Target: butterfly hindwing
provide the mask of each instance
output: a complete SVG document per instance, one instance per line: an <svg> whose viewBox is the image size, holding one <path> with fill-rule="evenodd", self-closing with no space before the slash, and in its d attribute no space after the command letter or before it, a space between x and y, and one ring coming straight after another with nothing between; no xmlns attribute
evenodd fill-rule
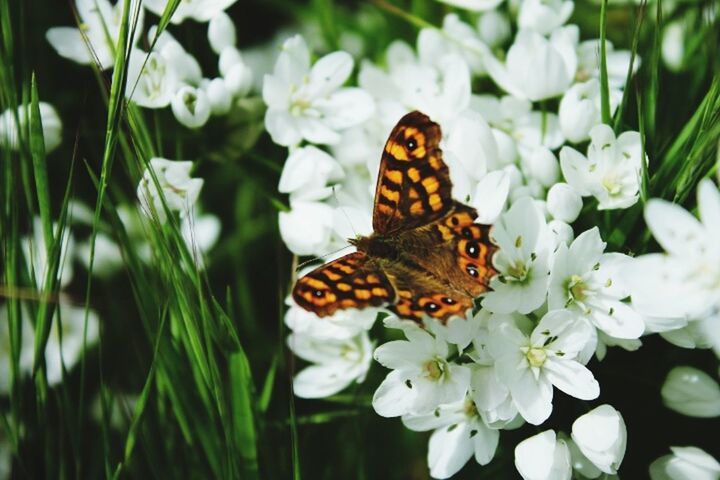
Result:
<svg viewBox="0 0 720 480"><path fill-rule="evenodd" d="M301 307L314 312L321 317L331 315L339 309L358 308L363 308L371 306L380 306L394 301L396 296L394 288L382 270L365 254L361 252L356 252L344 256L312 271L298 280L293 290L293 298Z"/></svg>
<svg viewBox="0 0 720 480"><path fill-rule="evenodd" d="M448 168L443 161L439 143L441 139L441 133L439 125L420 112L415 111L403 116L390 134L383 151L375 194L373 225L375 233L384 234L413 228L433 221L444 216L454 205L451 197L452 189Z"/></svg>

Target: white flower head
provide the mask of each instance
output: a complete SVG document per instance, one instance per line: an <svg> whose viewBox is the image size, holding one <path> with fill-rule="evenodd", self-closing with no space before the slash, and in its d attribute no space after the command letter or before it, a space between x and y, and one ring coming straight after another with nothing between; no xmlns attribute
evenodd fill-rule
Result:
<svg viewBox="0 0 720 480"><path fill-rule="evenodd" d="M585 82L574 84L566 91L561 100L558 113L560 125L563 135L572 142L577 143L590 139L590 130L601 122L601 102L600 83L598 79L593 78ZM622 98L622 92L618 89L611 89L609 93L610 99L610 115L614 114Z"/></svg>
<svg viewBox="0 0 720 480"><path fill-rule="evenodd" d="M495 9L503 0L438 0L446 4L473 11L482 12Z"/></svg>
<svg viewBox="0 0 720 480"><path fill-rule="evenodd" d="M198 198L203 184L203 180L189 177L192 166L192 161L174 161L161 158L152 158L138 186L137 193L143 213L150 217L156 216L163 223L166 219L166 215L160 195L161 190L167 206L170 211L177 211L183 216L188 214ZM154 172L158 184L157 186L149 169Z"/></svg>
<svg viewBox="0 0 720 480"><path fill-rule="evenodd" d="M672 369L668 374L663 384L661 391L663 402L667 407L682 414L694 417L708 418L720 416L720 387L717 381L704 372L695 368L687 366L679 366Z"/></svg>
<svg viewBox="0 0 720 480"><path fill-rule="evenodd" d="M544 303L547 292L550 269L550 239L544 219L531 198L525 197L515 202L507 212L502 215L491 231L491 236L499 248L493 258L493 263L499 274L491 280L492 291L487 294L482 303L483 307L497 313L509 313L515 311L525 314L537 309Z"/></svg>
<svg viewBox="0 0 720 480"><path fill-rule="evenodd" d="M550 415L552 411L553 385L569 395L587 400L596 398L599 394L599 386L592 373L577 359L592 334L592 328L573 313L566 310L553 310L544 315L529 337L519 330L513 323L505 322L490 330L488 345L491 354L496 360L495 366L498 379L508 387L514 403L522 417L530 423L537 425L545 421Z"/></svg>
<svg viewBox="0 0 720 480"><path fill-rule="evenodd" d="M639 197L640 181L640 174L643 162L647 162L647 157L643 159L641 153L641 140L638 132L625 132L616 138L614 132L609 126L603 124L593 127L590 133L591 140L586 157L571 147L563 147L560 153L561 168L566 181L571 185L583 196L593 196L599 201L598 210L608 209L627 208L636 203Z"/></svg>
<svg viewBox="0 0 720 480"><path fill-rule="evenodd" d="M544 35L550 34L554 30L567 22L574 9L574 3L570 0L552 0L548 1L536 0L522 0L518 14L518 27L521 29L530 29Z"/></svg>
<svg viewBox="0 0 720 480"><path fill-rule="evenodd" d="M558 438L554 430L547 430L522 441L515 447L515 466L524 480L570 480L572 472L570 451L565 440Z"/></svg>
<svg viewBox="0 0 720 480"><path fill-rule="evenodd" d="M334 215L333 208L324 203L315 201L298 201L293 202L290 212L280 211L279 216L279 227L281 236L288 249L297 255L322 255L327 253L332 238Z"/></svg>
<svg viewBox="0 0 720 480"><path fill-rule="evenodd" d="M304 139L310 142L320 144L334 144L340 141L340 131L363 122L373 114L374 104L369 94L358 88L341 88L353 70L353 59L348 53L340 51L331 53L321 58L311 67L308 47L301 36L295 36L286 41L275 65L274 74L264 76L263 89L263 98L268 107L265 118L265 124L275 143L286 146L296 145Z"/></svg>
<svg viewBox="0 0 720 480"><path fill-rule="evenodd" d="M709 320L708 327L712 330L717 330L720 307L720 192L710 179L701 181L698 190L698 203L701 222L680 206L658 199L650 199L645 210L645 218L651 232L666 253L642 255L624 270L624 275L632 296L633 305L643 314L656 317L680 318L679 327L686 319Z"/></svg>
<svg viewBox="0 0 720 480"><path fill-rule="evenodd" d="M478 32L469 25L465 23L455 14L449 14L444 17L442 30L431 28L422 29L418 35L417 44L418 54L421 62L431 65L438 66L442 58L451 53L459 55L464 59L473 74L479 75L485 72L482 57L483 52L488 48L480 38Z"/></svg>
<svg viewBox="0 0 720 480"><path fill-rule="evenodd" d="M403 329L407 340L391 341L377 348L374 355L376 360L386 367L393 369L377 389L373 398L373 407L378 414L385 417L393 417L408 414L426 414L431 412L441 404L452 403L464 398L469 387L471 373L469 367L457 364L447 360L451 353L450 345L442 338L435 337L419 327Z"/></svg>
<svg viewBox="0 0 720 480"><path fill-rule="evenodd" d="M422 415L415 415L407 414L402 417L403 424L408 428L415 431L423 431L434 430L429 440L428 459L430 474L433 478L442 479L449 478L460 470L473 456L480 465L487 465L494 456L499 440L499 431L488 427L479 416L472 399L468 398L454 403L441 405L433 412Z"/></svg>
<svg viewBox="0 0 720 480"><path fill-rule="evenodd" d="M703 450L694 446L680 447L671 447L672 454L661 457L656 460L650 465L649 472L651 480L717 480L720 476L720 463L712 456Z"/></svg>
<svg viewBox="0 0 720 480"><path fill-rule="evenodd" d="M45 281L51 267L48 256L48 246L45 241L45 237L43 229L43 224L40 217L34 217L31 234L20 239L20 245L27 263L28 270L33 277L38 288L44 288ZM73 264L76 240L67 226L62 233L61 247L58 272L59 276L59 286L64 287L69 285L72 280L74 271ZM57 225L53 224L52 233L55 237Z"/></svg>
<svg viewBox="0 0 720 480"><path fill-rule="evenodd" d="M575 79L579 82L584 82L591 78L600 79L600 39L581 41L577 46L578 67ZM625 85L627 74L630 64L631 52L627 50L614 50L613 44L606 39L606 56L609 86L611 90L623 89ZM641 61L640 57L636 55L633 64L633 75L640 66Z"/></svg>
<svg viewBox="0 0 720 480"><path fill-rule="evenodd" d="M341 340L346 341L357 336L361 333L370 329L375 322L379 309L374 308L338 310L332 315L321 318L297 305L291 297L285 302L289 307L285 315L285 324L296 334L311 337L318 340Z"/></svg>
<svg viewBox="0 0 720 480"><path fill-rule="evenodd" d="M170 21L174 24L181 24L185 19L190 18L198 22L206 22L212 19L236 2L238 0L181 0ZM162 15L168 2L167 0L144 0L143 5L150 11L159 16Z"/></svg>
<svg viewBox="0 0 720 480"><path fill-rule="evenodd" d="M559 220L568 224L574 222L578 217L582 209L583 203L581 197L573 187L563 182L559 182L550 187L547 194L546 203L548 211L554 219Z"/></svg>
<svg viewBox="0 0 720 480"><path fill-rule="evenodd" d="M504 65L492 55L486 55L485 64L489 74L498 86L510 94L520 98L535 101L557 97L566 91L574 79L577 66L577 57L575 51L575 46L579 32L576 26L571 25L553 31L549 40L537 32L530 30L520 30L517 35L513 44L508 51Z"/></svg>
<svg viewBox="0 0 720 480"><path fill-rule="evenodd" d="M46 38L50 44L61 56L81 64L91 64L97 62L102 70L114 67L114 50L118 39L122 17L123 1L117 1L114 6L107 0L76 0L75 4L80 22L80 29L69 27L52 27L46 33ZM136 28L136 37L133 41L133 45L142 31L144 12L138 0L132 0L130 4L129 17L132 21L137 10L138 14Z"/></svg>
<svg viewBox="0 0 720 480"><path fill-rule="evenodd" d="M337 339L317 338L307 335L295 333L290 334L287 339L287 344L296 355L313 364L298 372L293 381L294 394L302 398L320 398L329 396L339 392L354 382L363 382L372 361L372 351L373 345L368 336L367 332L363 331L354 337L346 339Z"/></svg>
<svg viewBox="0 0 720 480"><path fill-rule="evenodd" d="M598 228L594 227L578 236L569 247L563 243L559 246L554 258L548 295L548 305L550 309L566 308L575 312L612 337L631 339L639 338L644 331L644 323L641 315L628 304L621 301L630 294L621 282L621 270L632 258L618 253L603 253L606 245L601 239Z"/></svg>
<svg viewBox="0 0 720 480"><path fill-rule="evenodd" d="M211 104L204 90L186 85L178 89L172 99L171 103L172 111L176 119L183 125L189 128L193 129L201 127L207 123L211 113Z"/></svg>
<svg viewBox="0 0 720 480"><path fill-rule="evenodd" d="M332 194L333 187L327 185L343 179L344 175L343 169L334 158L327 153L313 146L307 146L293 150L285 163L278 186L278 190L283 193L289 193L291 202L298 200L312 201L325 199Z"/></svg>
<svg viewBox="0 0 720 480"><path fill-rule="evenodd" d="M40 112L45 150L48 153L57 148L60 144L62 140L62 122L56 110L51 104L42 101L38 104ZM14 112L9 109L3 112L0 116L0 145L14 150L18 150L20 145L18 126L15 117ZM19 106L17 110L17 116L22 129L27 128L27 114L31 108L30 104L23 106Z"/></svg>
<svg viewBox="0 0 720 480"><path fill-rule="evenodd" d="M607 474L616 474L625 454L627 435L626 427L621 414L610 405L604 404L577 418L572 426L572 439L586 458L592 462L598 469Z"/></svg>

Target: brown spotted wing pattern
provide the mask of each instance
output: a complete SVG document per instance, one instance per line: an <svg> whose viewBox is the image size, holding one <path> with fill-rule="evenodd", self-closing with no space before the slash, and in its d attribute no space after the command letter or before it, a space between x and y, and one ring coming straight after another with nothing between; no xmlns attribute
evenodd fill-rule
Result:
<svg viewBox="0 0 720 480"><path fill-rule="evenodd" d="M301 306L321 316L329 315L340 309L385 305L400 317L420 321L425 315L445 322L453 315L463 316L473 305L473 300L487 290L490 278L496 273L491 264L495 248L490 241L490 227L473 223L477 215L473 208L451 199L452 184L439 145L441 134L439 126L421 112L411 112L403 117L392 131L384 148L376 190L373 220L374 234L350 240L358 251L322 266L298 280L293 292L294 299Z"/></svg>

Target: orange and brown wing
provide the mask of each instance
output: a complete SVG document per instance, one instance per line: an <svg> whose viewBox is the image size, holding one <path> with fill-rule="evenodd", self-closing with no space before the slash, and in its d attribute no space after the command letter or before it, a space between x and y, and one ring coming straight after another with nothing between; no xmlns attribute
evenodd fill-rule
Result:
<svg viewBox="0 0 720 480"><path fill-rule="evenodd" d="M317 268L298 280L292 292L293 297L297 304L321 317L331 315L339 309L362 308L373 306L380 306L394 301L396 296L395 290L385 274L364 253L354 252Z"/></svg>
<svg viewBox="0 0 720 480"><path fill-rule="evenodd" d="M383 151L375 194L373 221L374 232L383 235L409 229L432 222L444 216L453 208L452 189L448 168L443 161L440 147L441 133L439 125L420 112L414 111L403 116L390 134Z"/></svg>

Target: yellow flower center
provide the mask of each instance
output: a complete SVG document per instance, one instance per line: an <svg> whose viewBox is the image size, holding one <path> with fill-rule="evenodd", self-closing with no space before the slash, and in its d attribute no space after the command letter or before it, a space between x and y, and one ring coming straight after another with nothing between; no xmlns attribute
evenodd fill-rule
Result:
<svg viewBox="0 0 720 480"><path fill-rule="evenodd" d="M527 361L531 367L542 367L548 357L544 349L540 347L531 347L526 354Z"/></svg>

